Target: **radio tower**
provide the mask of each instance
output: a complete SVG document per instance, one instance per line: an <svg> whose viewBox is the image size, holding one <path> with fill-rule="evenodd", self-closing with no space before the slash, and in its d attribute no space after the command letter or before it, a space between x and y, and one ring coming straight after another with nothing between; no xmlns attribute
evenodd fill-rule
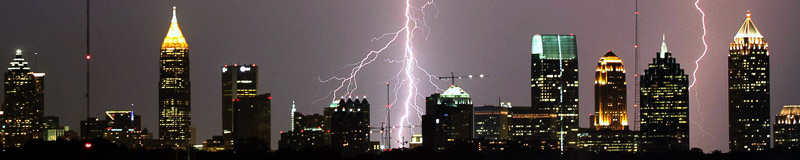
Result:
<svg viewBox="0 0 800 160"><path fill-rule="evenodd" d="M634 72L635 87L634 91L635 91L634 95L635 99L634 106L634 117L633 131L637 131L639 126L640 120L639 109L640 111L640 85L639 81L640 81L638 65L639 67L639 40L638 33L639 35L638 21L638 17L639 13L638 8L638 0L636 0L635 3L635 40L634 51L635 63L633 68Z"/></svg>
<svg viewBox="0 0 800 160"><path fill-rule="evenodd" d="M87 21L86 28L86 45L87 49L86 50L87 52L85 57L87 66L86 69L86 100L87 98L86 105L86 111L87 121L90 116L90 61L91 57L90 52L90 18L89 14L90 1L88 0L86 2L86 15L87 13L86 20Z"/></svg>

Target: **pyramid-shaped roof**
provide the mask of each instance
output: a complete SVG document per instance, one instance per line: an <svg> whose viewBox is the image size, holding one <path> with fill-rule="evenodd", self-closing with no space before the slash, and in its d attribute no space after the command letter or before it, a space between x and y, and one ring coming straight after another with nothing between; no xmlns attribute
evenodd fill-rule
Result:
<svg viewBox="0 0 800 160"><path fill-rule="evenodd" d="M746 14L746 19L743 23L738 32L734 38L763 38L763 37L760 33L757 28L754 24L751 19L751 14L749 10Z"/></svg>
<svg viewBox="0 0 800 160"><path fill-rule="evenodd" d="M177 49L188 49L188 45L185 38L184 38L180 29L178 25L176 14L176 10L175 12L176 7L173 7L173 16L172 18L170 27L168 32L162 44L162 49L172 48Z"/></svg>

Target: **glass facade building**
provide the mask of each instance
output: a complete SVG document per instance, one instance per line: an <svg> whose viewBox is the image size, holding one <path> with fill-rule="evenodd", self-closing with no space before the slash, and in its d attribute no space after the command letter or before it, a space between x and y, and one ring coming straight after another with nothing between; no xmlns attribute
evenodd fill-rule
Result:
<svg viewBox="0 0 800 160"><path fill-rule="evenodd" d="M546 134L550 134L545 140L557 140L570 146L575 146L575 133L579 130L578 115L579 115L578 98L579 93L578 86L578 70L577 47L576 35L571 34L567 35L549 34L537 34L533 36L532 44L531 77L531 104L533 108L544 114L548 113L556 115L550 123L538 125L546 125L550 128Z"/></svg>

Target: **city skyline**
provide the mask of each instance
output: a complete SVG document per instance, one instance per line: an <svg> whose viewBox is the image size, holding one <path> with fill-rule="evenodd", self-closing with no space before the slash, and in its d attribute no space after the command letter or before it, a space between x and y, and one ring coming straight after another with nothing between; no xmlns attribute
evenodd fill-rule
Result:
<svg viewBox="0 0 800 160"><path fill-rule="evenodd" d="M184 33L193 46L193 67L193 81L197 81L193 94L199 94L193 103L193 116L210 117L195 123L211 124L199 128L198 141L222 133L219 126L219 79L216 79L220 65L238 62L258 64L268 69L262 70L261 91L272 93L277 97L272 105L274 113L283 113L289 110L292 101L297 101L298 111L308 114L319 113L328 101L311 104L315 99L322 98L330 86L320 89L316 77L325 77L343 74L343 66L359 60L365 48L377 47L368 39L395 29L400 20L402 8L399 3L370 3L374 8L360 6L352 8L333 9L315 5L280 4L276 5L295 9L309 7L314 8L300 11L312 15L305 17L296 14L297 23L287 20L272 23L268 18L258 19L262 15L281 15L279 11L265 9L268 14L259 14L258 5L253 8L224 12L223 16L211 16L207 8L218 9L235 4L216 6L210 3L191 3L169 2L151 6L129 2L92 2L92 22L93 70L92 85L92 117L102 117L102 110L134 110L143 116L143 125L154 132L157 102L155 90L146 88L155 88L155 47L166 32L165 28L171 6L178 6ZM476 105L495 104L497 96L516 105L528 106L527 77L530 36L536 33L575 33L578 37L579 58L583 62L592 62L608 48L614 51L629 65L633 63L632 34L632 3L600 2L600 10L578 4L575 8L597 11L614 24L600 24L593 30L581 27L557 28L570 23L589 24L597 21L580 14L575 21L560 22L530 14L532 18L524 18L525 25L491 25L464 29L458 28L475 22L469 21L510 23L517 20L492 20L479 13L492 13L508 15L521 14L525 7L515 7L511 4L486 4L481 6L498 7L509 5L510 11L501 11L465 6L471 4L436 1L440 13L438 18L430 17L431 28L430 39L417 41L417 50L425 59L419 62L434 74L443 75L451 71L458 73L484 73L492 76L484 80L458 83L475 96ZM65 79L61 81L48 81L45 115L62 116L62 124L77 127L77 122L86 116L81 113L70 116L71 111L83 111L83 49L82 44L68 41L83 38L83 4L63 4L68 9L48 8L50 4L21 4L20 9L6 8L10 16L29 15L34 19L47 17L57 13L66 21L53 20L44 22L25 20L16 21L22 26L34 26L25 30L6 25L9 39L0 41L7 46L9 55L2 61L9 61L14 49L20 48L27 54L40 53L37 59L27 55L28 61L41 61L34 70L48 73L48 79ZM797 32L781 22L798 23L790 16L795 14L779 14L769 10L783 6L774 4L723 4L737 7L723 6L707 2L701 4L715 21L709 24L709 54L699 75L698 88L704 105L700 109L707 113L725 109L725 93L713 94L726 87L717 85L713 81L728 77L717 73L725 70L712 64L721 65L725 48L739 26L744 12L750 9L762 32L772 43L773 65L782 68L795 68L789 60L798 58L789 52L796 49L791 44L799 40L782 31ZM640 3L642 17L641 62L651 58L649 53L657 51L662 31L677 41L670 43L680 63L688 70L694 70L693 60L702 52L698 31L699 16L690 3L667 4L681 12L656 10L662 2ZM383 83L396 71L397 65L383 63L367 70L361 79L362 89L355 94L370 96L374 104L385 104ZM709 116L700 124L712 131L716 138L692 130L692 147L727 150L725 116ZM784 105L796 104L789 95L798 85L789 83L800 78L793 75L796 71L790 69L773 72L772 85L781 87L773 89L770 118ZM591 63L579 64L581 81L580 123L586 127L592 94L587 72L592 72ZM278 130L289 130L288 125L283 123L289 115L275 114L272 138L275 144ZM364 16L365 20L349 19L345 15L354 15L380 12L382 15ZM305 43L317 49L293 49L285 45ZM294 30L280 27L301 25L306 23L322 25ZM371 126L379 126L382 114L372 114ZM16 32L32 34L31 38L11 38ZM460 38L477 39L489 37L497 39L447 41ZM510 68L513 72L496 72L497 67ZM685 14L686 19L671 18L671 14ZM62 26L52 31L41 30L46 26ZM567 6L567 2L550 2L555 6ZM506 33L495 33L498 28L515 31ZM401 55L399 51L390 51L389 56ZM343 40L335 45L318 45ZM224 16L234 16L236 20L226 20ZM440 85L447 85L448 81L435 81ZM326 16L316 12L338 13ZM628 108L630 114L632 101L629 97ZM525 5L531 8L542 7L534 4ZM426 96L434 91L420 91ZM482 45L485 41L502 41ZM289 73L298 71L312 71L309 73ZM374 113L381 113L381 109L373 108ZM551 25L537 24L539 22L555 23ZM630 71L625 79L633 79ZM628 96L632 96L632 88L628 88ZM697 104L692 101L692 113ZM215 21L228 22L225 26ZM371 29L356 28L362 25Z"/></svg>

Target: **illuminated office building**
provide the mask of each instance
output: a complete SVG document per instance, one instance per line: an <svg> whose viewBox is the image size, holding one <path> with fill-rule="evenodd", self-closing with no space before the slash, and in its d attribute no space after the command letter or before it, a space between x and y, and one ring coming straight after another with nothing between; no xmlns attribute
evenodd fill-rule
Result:
<svg viewBox="0 0 800 160"><path fill-rule="evenodd" d="M573 135L579 130L578 115L579 115L578 98L579 93L578 86L578 69L577 46L576 36L572 34L567 35L549 34L537 34L533 36L531 53L532 53L531 83L532 99L531 105L537 110L544 112L548 112L556 115L549 126L548 134L553 134L545 140L563 140L569 147L575 144Z"/></svg>
<svg viewBox="0 0 800 160"><path fill-rule="evenodd" d="M665 37L662 37L662 43L661 52L657 53L657 56L644 72L640 80L641 86L640 124L641 130L641 150L645 152L656 151L675 150L689 150L689 92L688 88L689 84L688 77L667 48Z"/></svg>
<svg viewBox="0 0 800 160"><path fill-rule="evenodd" d="M750 12L748 11L744 22L735 36L734 41L730 43L728 58L728 88L729 104L728 108L729 118L729 146L731 151L752 151L765 150L770 147L770 107L769 56L768 45L752 21Z"/></svg>
<svg viewBox="0 0 800 160"><path fill-rule="evenodd" d="M627 130L628 126L627 117L626 87L625 72L622 60L612 52L608 51L598 62L595 75L595 83L594 87L595 93L595 108L593 120L590 124L592 127L598 130L604 129L617 130Z"/></svg>
<svg viewBox="0 0 800 160"><path fill-rule="evenodd" d="M795 149L800 148L800 105L785 105L780 112L775 118L774 131L774 146L776 147L780 146L789 148L790 149Z"/></svg>
<svg viewBox="0 0 800 160"><path fill-rule="evenodd" d="M449 88L442 93L435 93L426 98L426 111L422 118L422 134L424 139L423 146L433 149L440 150L445 149L449 143L462 139L469 139L473 138L473 104L469 94L459 87L452 84Z"/></svg>
<svg viewBox="0 0 800 160"><path fill-rule="evenodd" d="M258 89L258 67L254 64L233 64L231 65L224 65L222 68L222 111L222 128L224 141L228 149L232 149L234 126L233 118L234 112L234 103L236 99L241 99L252 98L256 96Z"/></svg>
<svg viewBox="0 0 800 160"><path fill-rule="evenodd" d="M5 147L20 147L28 141L34 139L43 139L42 134L42 129L44 117L44 73L33 73L24 58L21 50L16 50L15 58L11 61L5 76L4 91L4 103L2 106L4 131L4 143Z"/></svg>
<svg viewBox="0 0 800 160"><path fill-rule="evenodd" d="M191 139L191 110L190 101L191 103L189 49L186 40L183 36L179 27L176 15L175 7L173 7L173 15L170 27L161 47L160 54L160 66L159 68L160 74L158 94L159 99L158 104L159 112L159 140L165 142L165 145L175 146L180 148L184 147L188 147Z"/></svg>

